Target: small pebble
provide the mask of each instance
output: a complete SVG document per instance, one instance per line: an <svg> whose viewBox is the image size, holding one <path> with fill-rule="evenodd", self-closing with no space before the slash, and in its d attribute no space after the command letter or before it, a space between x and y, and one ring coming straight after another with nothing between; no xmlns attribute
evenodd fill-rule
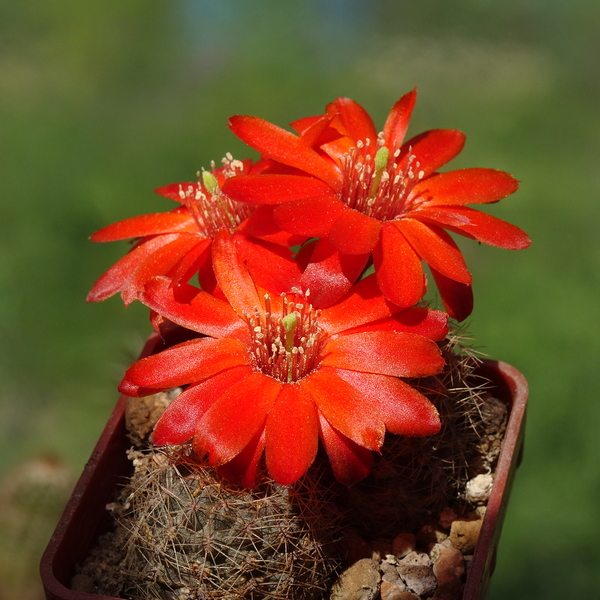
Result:
<svg viewBox="0 0 600 600"><path fill-rule="evenodd" d="M383 561L380 565L382 576L382 585L384 581L385 582L394 585L400 591L404 591L407 589L398 572L396 563L393 564L387 561Z"/></svg>
<svg viewBox="0 0 600 600"><path fill-rule="evenodd" d="M342 573L332 589L330 600L374 600L379 595L380 585L379 562L375 560L366 558L360 560L352 565Z"/></svg>
<svg viewBox="0 0 600 600"><path fill-rule="evenodd" d="M453 548L452 544L449 537L439 543L433 544L428 548L428 552L431 559L434 563L437 561L440 554L443 549L448 548Z"/></svg>
<svg viewBox="0 0 600 600"><path fill-rule="evenodd" d="M475 548L481 527L482 520L460 520L460 519L453 522L451 527L450 536L449 536L453 546L464 554L472 554Z"/></svg>
<svg viewBox="0 0 600 600"><path fill-rule="evenodd" d="M423 596L431 595L434 591L437 584L433 571L431 559L427 554L414 551L398 562L397 568L401 578L405 583L409 590L418 595Z"/></svg>
<svg viewBox="0 0 600 600"><path fill-rule="evenodd" d="M436 576L439 587L447 584L452 584L457 581L462 581L465 574L465 566L464 559L461 552L455 548L443 548L440 552L438 557L433 566L433 571Z"/></svg>
<svg viewBox="0 0 600 600"><path fill-rule="evenodd" d="M477 504L483 504L489 499L493 485L493 475L491 474L481 474L468 481L465 490L465 498L470 502Z"/></svg>
<svg viewBox="0 0 600 600"><path fill-rule="evenodd" d="M420 600L419 596L416 595L406 590L406 587L402 590L396 586L388 582L383 581L381 585L381 600Z"/></svg>
<svg viewBox="0 0 600 600"><path fill-rule="evenodd" d="M437 579L438 586L433 597L434 600L459 600L463 597L465 573L465 561L460 551L452 547L442 548L436 561L435 561L433 569Z"/></svg>

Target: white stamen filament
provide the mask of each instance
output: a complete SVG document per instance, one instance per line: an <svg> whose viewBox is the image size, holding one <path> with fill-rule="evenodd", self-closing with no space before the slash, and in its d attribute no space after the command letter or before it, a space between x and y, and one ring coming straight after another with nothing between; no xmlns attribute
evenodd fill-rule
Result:
<svg viewBox="0 0 600 600"><path fill-rule="evenodd" d="M340 199L349 207L381 221L393 220L413 208L419 200L408 200L412 186L424 177L424 171L419 170L420 163L408 147L408 154L402 161L402 167L397 163L402 151L397 147L392 153L384 144L383 134L379 134L377 141L378 149L374 156L365 149L371 144L370 140L358 141L355 148L351 148L342 160L342 167L344 171L344 188L340 194Z"/></svg>
<svg viewBox="0 0 600 600"><path fill-rule="evenodd" d="M254 366L264 373L286 383L295 382L313 371L317 367L323 334L318 325L318 311L305 301L308 293L303 295L304 302L295 302L296 298L289 298L283 293L282 311L280 315L276 315L271 312L270 298L265 294L265 312L256 311L254 317L245 316L251 335L251 352L254 357Z"/></svg>
<svg viewBox="0 0 600 600"><path fill-rule="evenodd" d="M222 194L217 178L214 174L208 171L202 170L198 175L198 186L179 187L179 196L183 204L188 207L202 234L206 237L212 237L224 226L231 234L253 211L253 206L243 203L237 202ZM226 178L243 173L244 165L239 161L234 160L229 152L223 160L224 168L222 172ZM210 164L214 170L214 161Z"/></svg>

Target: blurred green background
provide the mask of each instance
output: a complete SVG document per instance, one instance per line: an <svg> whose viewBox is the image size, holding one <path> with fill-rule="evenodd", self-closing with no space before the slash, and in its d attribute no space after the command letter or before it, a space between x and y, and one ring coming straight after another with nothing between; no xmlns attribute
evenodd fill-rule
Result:
<svg viewBox="0 0 600 600"><path fill-rule="evenodd" d="M600 4L595 0L370 0L277 0L47 2L43 0L0 1L0 167L3 198L0 205L0 475L7 490L19 464L40 460L77 475L86 461L117 397L116 386L149 331L145 309L135 304L125 310L118 299L87 306L84 299L95 279L125 251L126 244L93 245L87 237L103 225L129 216L172 208L151 190L171 182L193 180L197 170L231 151L237 159L252 155L226 128L227 118L235 113L255 114L282 125L300 117L322 112L326 103L343 94L363 103L380 127L392 103L416 85L420 95L409 134L436 127L458 128L468 135L467 147L450 167L482 166L506 170L522 181L521 190L489 211L524 228L534 241L530 249L512 253L460 240L475 280L476 307L469 324L477 345L491 356L514 364L528 377L531 389L525 460L516 479L489 598L594 598L600 596L599 504L600 480L600 406L598 395L600 296ZM2 571L25 573L36 561L52 526L35 543L15 542L30 557ZM20 598L38 598L34 584Z"/></svg>

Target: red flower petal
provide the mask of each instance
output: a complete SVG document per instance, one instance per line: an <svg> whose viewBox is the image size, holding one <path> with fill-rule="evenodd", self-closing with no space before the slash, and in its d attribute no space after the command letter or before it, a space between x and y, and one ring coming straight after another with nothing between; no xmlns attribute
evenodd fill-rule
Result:
<svg viewBox="0 0 600 600"><path fill-rule="evenodd" d="M445 308L450 316L459 322L464 320L472 313L473 307L473 293L471 285L460 283L446 277L432 268L431 272L435 281Z"/></svg>
<svg viewBox="0 0 600 600"><path fill-rule="evenodd" d="M267 418L266 427L266 461L269 474L275 481L283 485L290 485L303 475L312 463L316 455L318 447L318 415L316 406L312 400L298 384L289 384L283 386Z"/></svg>
<svg viewBox="0 0 600 600"><path fill-rule="evenodd" d="M490 215L468 207L460 207L447 208L443 207L419 209L417 217L440 225L455 232L477 240L483 243L507 249L515 250L527 248L532 242L525 232L513 225Z"/></svg>
<svg viewBox="0 0 600 600"><path fill-rule="evenodd" d="M188 341L137 361L127 371L119 387L121 393L128 396L139 397L186 384L203 381L219 372L236 366L250 364L250 358L247 347L244 343L233 339L215 339L207 337Z"/></svg>
<svg viewBox="0 0 600 600"><path fill-rule="evenodd" d="M466 284L470 284L472 279L462 255L456 244L444 230L433 225L428 225L415 219L403 218L392 222L403 234L419 256L433 268L447 277Z"/></svg>
<svg viewBox="0 0 600 600"><path fill-rule="evenodd" d="M319 325L330 334L334 334L375 321L384 317L388 317L402 309L388 300L381 294L374 275L370 275L356 283L344 298L334 305L323 309L319 318Z"/></svg>
<svg viewBox="0 0 600 600"><path fill-rule="evenodd" d="M95 242L108 242L168 233L198 233L198 227L191 215L186 212L167 212L142 215L126 219L107 226L94 233L90 239Z"/></svg>
<svg viewBox="0 0 600 600"><path fill-rule="evenodd" d="M326 110L329 115L337 115L343 125L346 134L356 142L369 140L374 144L377 139L377 131L370 116L361 105L349 98L339 97L327 106Z"/></svg>
<svg viewBox="0 0 600 600"><path fill-rule="evenodd" d="M145 283L154 276L169 275L182 259L200 243L203 250L211 241L194 235L184 234L178 236L169 243L164 245L158 249L146 260L140 264L131 273L121 292L124 303L127 305L137 298L143 290Z"/></svg>
<svg viewBox="0 0 600 600"><path fill-rule="evenodd" d="M300 280L301 288L305 291L310 291L310 303L317 308L324 308L338 301L352 286L362 272L369 258L369 254L341 254L331 245L327 239L323 238L318 241L313 250L308 264Z"/></svg>
<svg viewBox="0 0 600 600"><path fill-rule="evenodd" d="M373 258L378 284L385 297L397 305L404 307L412 306L422 298L426 291L426 282L420 259L401 232L390 221L382 225L380 240L373 252Z"/></svg>
<svg viewBox="0 0 600 600"><path fill-rule="evenodd" d="M310 290L310 303L317 308L324 308L338 301L351 287L363 270L368 259L368 255L343 255L330 244L327 239L323 238L318 241L313 250L308 264L301 278L301 288L305 291Z"/></svg>
<svg viewBox="0 0 600 600"><path fill-rule="evenodd" d="M423 307L413 306L397 312L391 316L382 318L348 330L343 333L357 333L365 331L392 331L398 333L412 333L424 336L434 341L441 341L446 338L448 331L448 314L442 311L434 310ZM322 316L319 321L321 324Z"/></svg>
<svg viewBox="0 0 600 600"><path fill-rule="evenodd" d="M509 174L499 170L478 168L471 168L433 175L417 183L412 189L406 203L416 202L425 207L452 205L459 205L495 202L515 192L518 188L518 182Z"/></svg>
<svg viewBox="0 0 600 600"><path fill-rule="evenodd" d="M266 157L306 172L328 183L336 192L340 190L342 185L342 176L340 171L334 163L322 157L299 137L275 125L257 117L237 115L230 118L229 123L230 128L236 136Z"/></svg>
<svg viewBox="0 0 600 600"><path fill-rule="evenodd" d="M255 487L260 462L265 446L265 434L264 429L256 431L257 432L243 450L230 461L218 467L217 470L220 475L237 485L249 488Z"/></svg>
<svg viewBox="0 0 600 600"><path fill-rule="evenodd" d="M298 381L301 388L312 397L320 412L332 426L359 445L372 450L378 450L382 444L385 433L385 427L380 415L372 407L365 404L360 394L346 382L341 379L333 372L318 370Z"/></svg>
<svg viewBox="0 0 600 600"><path fill-rule="evenodd" d="M274 207L273 214L276 223L283 229L289 232L310 237L326 237L332 225L342 214L351 210L333 195L325 195L282 204Z"/></svg>
<svg viewBox="0 0 600 600"><path fill-rule="evenodd" d="M295 256L295 260L297 261L300 266L302 270L306 269L310 260L312 254L319 240L314 238L304 243L298 250Z"/></svg>
<svg viewBox="0 0 600 600"><path fill-rule="evenodd" d="M179 192L190 189L196 192L200 187L199 182L178 182L163 186L154 190L157 194L180 203L184 202Z"/></svg>
<svg viewBox="0 0 600 600"><path fill-rule="evenodd" d="M315 115L317 116L304 117L296 120L290 123L290 125L297 133L301 134L316 124L323 120L323 115Z"/></svg>
<svg viewBox="0 0 600 600"><path fill-rule="evenodd" d="M328 184L317 178L297 175L277 174L261 174L257 175L243 175L230 178L223 184L222 192L236 201L262 205L280 204L303 199L326 195L331 195L331 188Z"/></svg>
<svg viewBox="0 0 600 600"><path fill-rule="evenodd" d="M343 164L345 157L352 152L352 148L355 148L356 142L351 138L341 134L338 131L337 136L333 136L332 139L321 142L319 148L337 163L341 168ZM338 124L340 129L345 130L337 118L332 121L332 126ZM335 131L332 127L326 131L330 132Z"/></svg>
<svg viewBox="0 0 600 600"><path fill-rule="evenodd" d="M372 451L360 446L332 427L322 415L320 421L320 436L329 459L336 480L346 486L351 486L367 476L371 472L373 458Z"/></svg>
<svg viewBox="0 0 600 600"><path fill-rule="evenodd" d="M332 224L328 237L329 241L341 252L345 254L362 254L371 253L378 241L381 227L381 221L370 217L355 210L346 210L340 214L339 218Z"/></svg>
<svg viewBox="0 0 600 600"><path fill-rule="evenodd" d="M139 297L147 281L153 277L164 275L171 276L172 272L177 272L181 261L185 259L191 251L195 254L196 247L200 244L200 255L210 244L210 240L193 235L178 235L172 242L161 247L131 273L126 284L121 291L121 295L125 304L129 304ZM185 275L186 268L183 272Z"/></svg>
<svg viewBox="0 0 600 600"><path fill-rule="evenodd" d="M365 372L402 377L418 377L432 375L440 372L445 364L440 351L434 342L422 336L410 333L398 333L387 331L372 331L353 334L340 335L328 341L323 350L324 356L320 365Z"/></svg>
<svg viewBox="0 0 600 600"><path fill-rule="evenodd" d="M394 105L390 112L383 129L383 138L385 142L385 146L389 149L391 154L400 146L405 136L416 100L416 88L410 92L402 96Z"/></svg>
<svg viewBox="0 0 600 600"><path fill-rule="evenodd" d="M424 396L412 387L398 378L338 369L335 373L355 388L362 396L366 404L373 406L376 411L383 416L387 430L394 434L409 436L423 436L435 434L439 432L441 425L438 412L432 403Z"/></svg>
<svg viewBox="0 0 600 600"><path fill-rule="evenodd" d="M223 228L215 236L212 247L214 272L219 286L235 311L241 316L245 314L252 314L256 308L262 305L261 298L247 268L239 257L233 237Z"/></svg>
<svg viewBox="0 0 600 600"><path fill-rule="evenodd" d="M208 267L212 272L212 256L211 252L212 238L205 238L197 243L197 244L186 252L173 269L169 270L166 274L172 281L175 285L181 282L187 283L195 274L204 273Z"/></svg>
<svg viewBox="0 0 600 600"><path fill-rule="evenodd" d="M221 465L231 460L243 450L251 440L264 426L266 417L282 387L283 383L259 372L253 372L233 386L212 405L199 422L194 439L194 450L201 456L208 454L208 461L211 466Z"/></svg>
<svg viewBox="0 0 600 600"><path fill-rule="evenodd" d="M186 328L212 337L223 338L234 338L246 342L249 334L247 325L232 308L230 304L192 286L185 284L174 287L168 278L154 278L147 283L144 292L139 296L142 302L168 319Z"/></svg>
<svg viewBox="0 0 600 600"><path fill-rule="evenodd" d="M293 247L301 244L306 241L306 236L301 236L284 231L276 222L273 215L273 206L267 205L259 205L248 218L244 220L236 230L236 232L250 237L255 237L265 241L286 247Z"/></svg>
<svg viewBox="0 0 600 600"><path fill-rule="evenodd" d="M190 386L185 390L169 405L156 424L152 437L153 443L158 446L163 445L182 444L190 440L195 434L198 421L216 400L227 391L233 385L250 374L253 369L247 365L242 365L221 372L201 383Z"/></svg>
<svg viewBox="0 0 600 600"><path fill-rule="evenodd" d="M126 286L127 282L137 267L142 264L159 249L176 239L177 235L166 235L151 238L138 244L132 250L113 265L95 282L86 299L87 302L100 302L110 297L120 291Z"/></svg>
<svg viewBox="0 0 600 600"><path fill-rule="evenodd" d="M331 115L323 115L321 116L309 117L297 120L290 124L300 135L303 141L307 144L312 147L316 146L325 130L329 127L332 119Z"/></svg>
<svg viewBox="0 0 600 600"><path fill-rule="evenodd" d="M406 165L410 156L415 156L412 169L417 175L421 170L425 178L447 163L459 154L464 146L466 137L461 131L446 129L439 129L425 132L409 140L403 145L398 162L404 166Z"/></svg>
<svg viewBox="0 0 600 600"><path fill-rule="evenodd" d="M240 259L245 263L252 278L257 285L275 294L286 293L294 287L299 287L302 273L298 264L292 257L289 249L256 239L252 239L239 235L234 236Z"/></svg>

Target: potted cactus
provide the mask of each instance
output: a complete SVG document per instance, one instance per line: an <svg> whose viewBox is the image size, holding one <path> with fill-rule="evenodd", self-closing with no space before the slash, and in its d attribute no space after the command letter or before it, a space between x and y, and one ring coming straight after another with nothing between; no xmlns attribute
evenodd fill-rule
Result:
<svg viewBox="0 0 600 600"><path fill-rule="evenodd" d="M41 564L48 599L98 596L130 598L398 598L483 598L519 449L527 391L523 378L512 366L480 360L464 343L457 324L469 316L473 306L471 277L460 250L448 231L510 250L528 247L530 240L519 228L465 205L495 202L517 191L517 181L505 172L484 168L439 172L464 147L464 134L454 130L431 130L403 142L417 95L415 89L399 98L379 135L366 111L353 100L338 97L323 114L294 121L295 134L254 116L235 116L229 121L232 132L261 154L258 161L225 158L222 165L200 173L196 182L171 184L156 191L179 205L169 212L138 216L107 226L92 236L93 241L135 240L132 249L95 282L87 301L102 301L119 292L126 305L137 300L148 306L153 333L140 359L128 369L119 387L122 396ZM433 309L422 300L428 287L422 264L427 263L444 308Z"/></svg>

